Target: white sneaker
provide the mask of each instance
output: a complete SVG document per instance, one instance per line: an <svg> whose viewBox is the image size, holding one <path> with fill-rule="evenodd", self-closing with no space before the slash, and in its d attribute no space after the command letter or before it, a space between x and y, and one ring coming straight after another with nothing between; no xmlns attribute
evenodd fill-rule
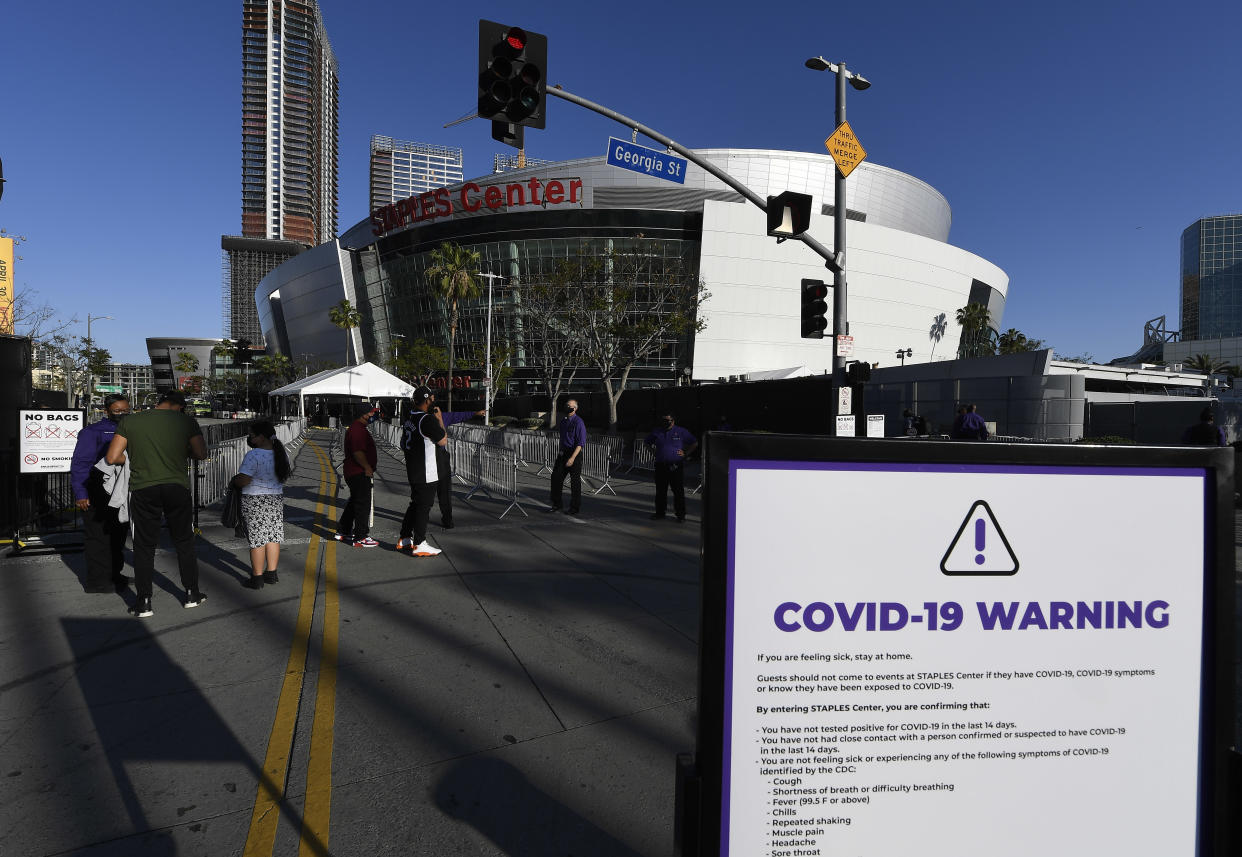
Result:
<svg viewBox="0 0 1242 857"><path fill-rule="evenodd" d="M418 556L435 556L440 554L442 550L431 546L428 542L424 541L413 548L413 555Z"/></svg>

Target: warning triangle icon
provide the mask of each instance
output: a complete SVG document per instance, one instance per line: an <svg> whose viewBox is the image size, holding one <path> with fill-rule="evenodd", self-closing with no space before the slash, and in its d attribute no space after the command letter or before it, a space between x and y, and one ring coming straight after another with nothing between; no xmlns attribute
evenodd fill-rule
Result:
<svg viewBox="0 0 1242 857"><path fill-rule="evenodd" d="M981 499L973 504L949 546L941 562L941 571L947 575L985 575L1004 576L1016 574L1019 566L1018 560L988 504Z"/></svg>

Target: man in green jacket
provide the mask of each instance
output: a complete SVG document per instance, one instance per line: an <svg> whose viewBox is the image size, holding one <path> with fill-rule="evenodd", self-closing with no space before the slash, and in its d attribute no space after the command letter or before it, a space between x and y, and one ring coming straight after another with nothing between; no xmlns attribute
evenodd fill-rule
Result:
<svg viewBox="0 0 1242 857"><path fill-rule="evenodd" d="M161 396L154 410L130 414L118 427L104 458L109 464L122 464L128 458L130 465L130 512L134 527L133 550L137 601L129 612L141 618L153 615L152 600L155 550L162 516L167 520L169 532L177 554L182 585L186 591L184 608L198 607L206 597L199 589L199 572L193 544L193 505L186 458L204 460L209 456L198 422L184 413L185 397L178 391L169 391Z"/></svg>

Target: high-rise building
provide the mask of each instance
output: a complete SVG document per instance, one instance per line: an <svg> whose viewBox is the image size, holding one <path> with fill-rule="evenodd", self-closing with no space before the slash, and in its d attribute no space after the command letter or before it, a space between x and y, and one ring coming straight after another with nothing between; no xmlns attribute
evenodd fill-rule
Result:
<svg viewBox="0 0 1242 857"><path fill-rule="evenodd" d="M291 242L299 250L335 239L337 228L338 126L339 83L337 65L316 0L243 0L242 50L242 241L227 235L221 240L226 262L224 276L225 336L262 342L254 302L254 290L263 275L291 255ZM255 242L275 242L271 248L260 248Z"/></svg>
<svg viewBox="0 0 1242 857"><path fill-rule="evenodd" d="M420 193L463 182L463 152L461 148L398 140L385 136L373 135L370 146L370 211Z"/></svg>
<svg viewBox="0 0 1242 857"><path fill-rule="evenodd" d="M496 154L494 157L493 174L500 174L515 170L543 166L553 163L553 161L528 157L523 155L513 154Z"/></svg>
<svg viewBox="0 0 1242 857"><path fill-rule="evenodd" d="M1181 243L1181 313L1180 332L1182 340L1202 340L1242 336L1242 214L1202 218L1183 231Z"/></svg>

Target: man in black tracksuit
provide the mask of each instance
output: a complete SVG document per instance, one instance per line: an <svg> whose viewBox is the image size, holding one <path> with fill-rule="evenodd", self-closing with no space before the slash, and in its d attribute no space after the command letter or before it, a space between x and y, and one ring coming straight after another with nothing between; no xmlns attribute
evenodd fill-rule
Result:
<svg viewBox="0 0 1242 857"><path fill-rule="evenodd" d="M421 386L414 391L412 409L403 426L401 445L404 452L407 475L410 485L411 498L401 524L397 550L410 550L414 556L435 556L442 552L426 541L430 508L437 494L438 474L436 449L447 443L446 432L437 414L430 413L432 394L429 388Z"/></svg>

